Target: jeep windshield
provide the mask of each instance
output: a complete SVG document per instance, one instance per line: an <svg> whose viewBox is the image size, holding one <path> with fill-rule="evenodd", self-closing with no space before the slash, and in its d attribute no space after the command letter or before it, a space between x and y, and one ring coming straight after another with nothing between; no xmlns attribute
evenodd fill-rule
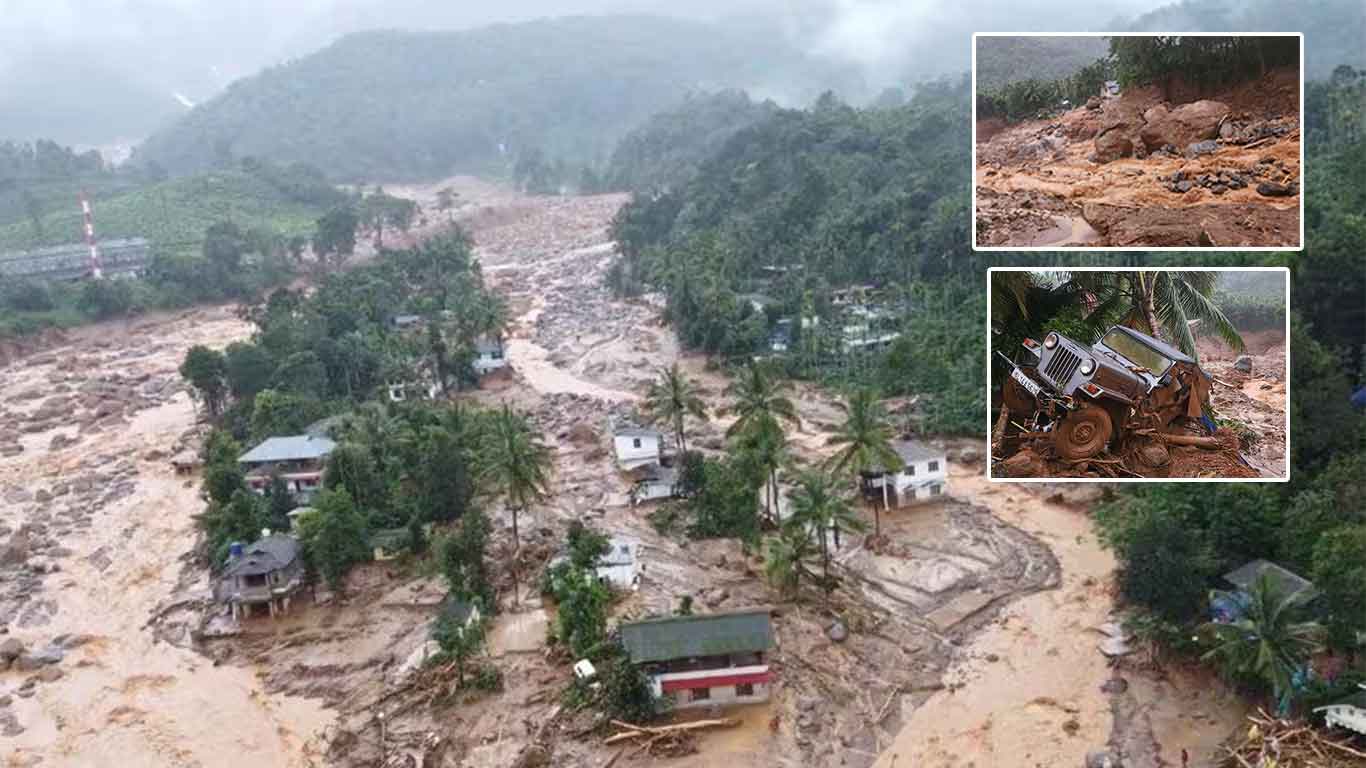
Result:
<svg viewBox="0 0 1366 768"><path fill-rule="evenodd" d="M1136 365L1148 369L1154 376L1159 377L1172 365L1173 361L1151 347L1147 346L1132 336L1117 329L1112 329L1100 340L1103 345L1126 358Z"/></svg>

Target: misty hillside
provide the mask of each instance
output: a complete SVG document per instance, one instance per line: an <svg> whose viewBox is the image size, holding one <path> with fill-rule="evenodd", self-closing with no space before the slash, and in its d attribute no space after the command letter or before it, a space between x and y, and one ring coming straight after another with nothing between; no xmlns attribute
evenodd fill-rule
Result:
<svg viewBox="0 0 1366 768"><path fill-rule="evenodd" d="M1325 80L1337 65L1346 64L1358 67L1366 65L1366 52L1362 45L1362 37L1366 30L1366 4L1358 0L1298 0L1292 4L1278 0L1184 0L1157 9L1134 19L1128 27L1131 31L1147 32L1198 31L1208 32L1287 31L1304 33L1305 78Z"/></svg>
<svg viewBox="0 0 1366 768"><path fill-rule="evenodd" d="M450 32L369 32L352 35L314 54L234 83L223 93L150 138L138 151L137 160L158 164L173 173L191 172L250 155L281 162L306 161L341 179L435 177L455 171L503 172L521 156L541 151L549 160L574 164L603 164L624 132L693 91L740 87L802 101L838 84L829 64L819 64L770 37L689 21L638 16L565 18Z"/></svg>
<svg viewBox="0 0 1366 768"><path fill-rule="evenodd" d="M984 37L977 37L976 65L977 85L978 91L995 89L1010 83L1029 79L1055 80L1071 76L1083 67L1108 54L1108 40L1102 37Z"/></svg>

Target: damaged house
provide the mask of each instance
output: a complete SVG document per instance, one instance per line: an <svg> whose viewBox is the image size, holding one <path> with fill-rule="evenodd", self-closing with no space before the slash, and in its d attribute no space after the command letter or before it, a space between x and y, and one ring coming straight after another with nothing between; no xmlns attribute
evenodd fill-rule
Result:
<svg viewBox="0 0 1366 768"><path fill-rule="evenodd" d="M632 472L635 482L630 493L632 503L637 504L657 500L674 498L681 495L680 473L676 467L663 466L659 464L648 464Z"/></svg>
<svg viewBox="0 0 1366 768"><path fill-rule="evenodd" d="M613 425L612 431L615 457L618 464L623 470L630 471L645 467L652 464L660 466L663 455L662 435L658 430L628 425Z"/></svg>
<svg viewBox="0 0 1366 768"><path fill-rule="evenodd" d="M732 704L760 703L768 700L772 678L766 655L774 643L769 608L751 610L705 615L677 616L624 623L619 628L622 642L631 661L640 667L649 679L652 692L656 698L667 698L673 710Z"/></svg>
<svg viewBox="0 0 1366 768"><path fill-rule="evenodd" d="M264 530L261 539L249 545L235 542L230 545L230 552L215 592L218 601L229 605L234 619L249 616L262 605L266 605L271 618L288 611L292 596L304 586L305 571L299 542L291 536Z"/></svg>
<svg viewBox="0 0 1366 768"><path fill-rule="evenodd" d="M912 440L899 440L893 443L893 448L901 459L903 466L898 472L892 473L876 469L863 475L861 485L864 497L882 499L886 508L894 508L942 496L945 492L947 477L947 462L945 450Z"/></svg>
<svg viewBox="0 0 1366 768"><path fill-rule="evenodd" d="M291 494L302 504L307 504L321 487L324 468L327 457L336 448L336 442L326 437L305 434L292 436L270 438L239 457L238 461L245 473L248 486L256 493L264 495L270 487L272 474L279 473Z"/></svg>
<svg viewBox="0 0 1366 768"><path fill-rule="evenodd" d="M506 354L502 339L498 337L482 337L475 342L475 355L472 365L477 374L484 375L507 366Z"/></svg>

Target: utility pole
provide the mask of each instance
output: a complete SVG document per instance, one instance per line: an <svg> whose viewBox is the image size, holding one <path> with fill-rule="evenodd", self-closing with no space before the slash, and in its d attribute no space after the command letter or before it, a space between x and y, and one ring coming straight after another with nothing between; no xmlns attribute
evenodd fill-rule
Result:
<svg viewBox="0 0 1366 768"><path fill-rule="evenodd" d="M102 266L95 237L92 209L86 192L83 188L79 195L82 212L85 237L89 252L89 264L90 274L93 279L98 280L103 278Z"/></svg>

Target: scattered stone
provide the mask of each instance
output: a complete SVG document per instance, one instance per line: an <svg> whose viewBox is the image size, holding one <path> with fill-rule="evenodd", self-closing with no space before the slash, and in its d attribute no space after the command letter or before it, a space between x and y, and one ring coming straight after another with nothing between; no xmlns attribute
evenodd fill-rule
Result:
<svg viewBox="0 0 1366 768"><path fill-rule="evenodd" d="M847 628L841 620L836 620L827 627L826 634L831 640L837 643L842 643L848 638L848 632Z"/></svg>
<svg viewBox="0 0 1366 768"><path fill-rule="evenodd" d="M1250 374L1252 371L1252 358L1248 355L1241 355L1234 361L1234 370L1244 373Z"/></svg>
<svg viewBox="0 0 1366 768"><path fill-rule="evenodd" d="M1109 679L1101 685L1100 690L1105 693L1110 694L1122 694L1128 690L1129 684L1125 678L1116 676Z"/></svg>
<svg viewBox="0 0 1366 768"><path fill-rule="evenodd" d="M0 643L0 660L8 664L12 662L24 653L26 649L22 641L16 638L10 637Z"/></svg>
<svg viewBox="0 0 1366 768"><path fill-rule="evenodd" d="M58 666L48 666L39 670L34 677L37 681L45 683L51 683L63 678L65 674Z"/></svg>
<svg viewBox="0 0 1366 768"><path fill-rule="evenodd" d="M1259 195L1271 197L1282 197L1293 196L1297 194L1297 185L1293 184L1283 184L1275 182L1266 181L1258 184L1256 190Z"/></svg>
<svg viewBox="0 0 1366 768"><path fill-rule="evenodd" d="M1195 158L1203 155L1215 153L1219 147L1218 143L1211 140L1195 142L1188 145L1184 154L1189 158Z"/></svg>
<svg viewBox="0 0 1366 768"><path fill-rule="evenodd" d="M1131 140L1123 135L1123 131L1127 126L1120 124L1112 127L1095 138L1094 142L1096 162L1103 164L1133 155L1134 146Z"/></svg>
<svg viewBox="0 0 1366 768"><path fill-rule="evenodd" d="M1107 749L1089 751L1085 757L1084 768L1123 768L1123 764L1119 755L1112 751Z"/></svg>

